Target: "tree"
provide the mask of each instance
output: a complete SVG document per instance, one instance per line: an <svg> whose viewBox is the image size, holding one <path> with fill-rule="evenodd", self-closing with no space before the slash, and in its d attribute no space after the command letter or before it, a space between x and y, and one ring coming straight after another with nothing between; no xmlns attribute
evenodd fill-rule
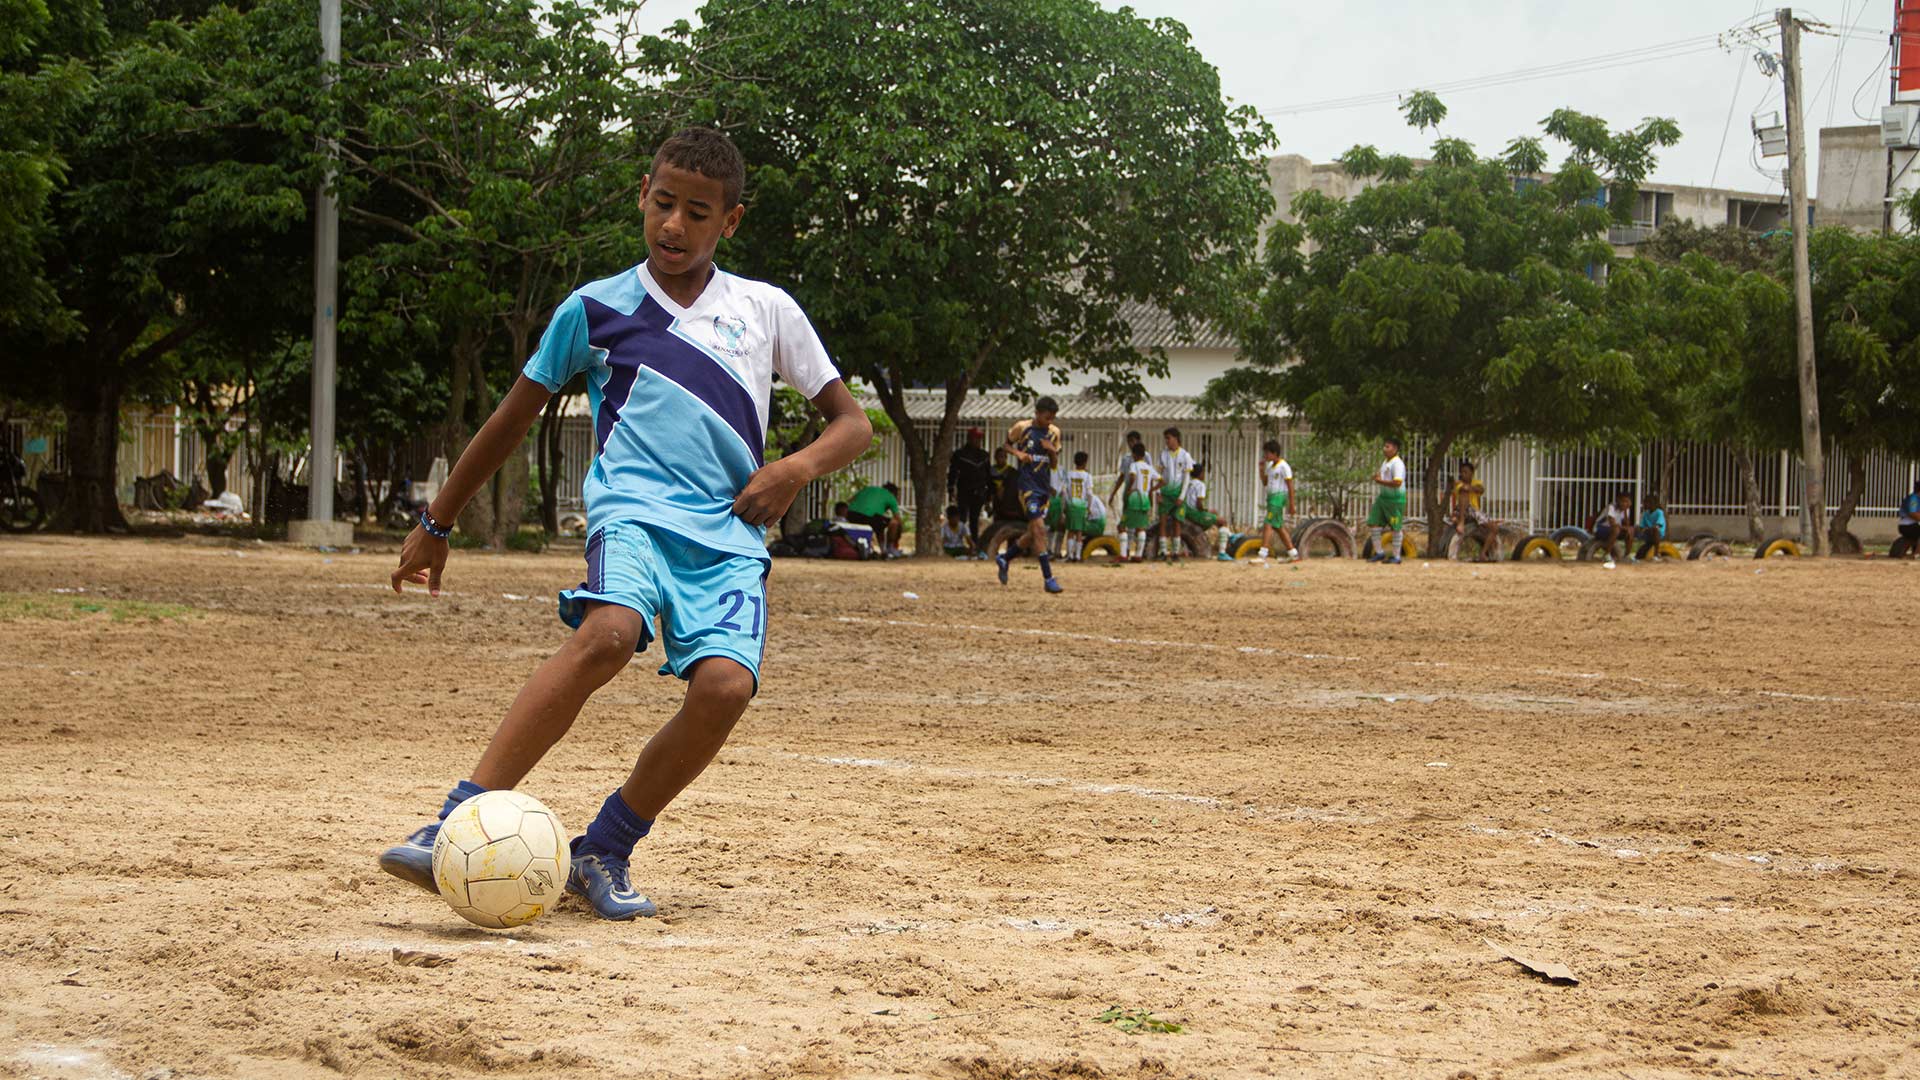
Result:
<svg viewBox="0 0 1920 1080"><path fill-rule="evenodd" d="M1847 457L1847 485L1828 526L1832 550L1839 551L1866 484L1866 456L1880 448L1910 457L1920 456L1920 339L1920 237L1909 235L1863 235L1844 228L1815 229L1809 238L1815 325L1821 360L1820 401L1823 434Z"/></svg>
<svg viewBox="0 0 1920 1080"><path fill-rule="evenodd" d="M1262 413L1281 403L1305 413L1317 432L1341 436L1425 435L1424 487L1434 550L1444 541L1440 480L1450 453L1463 440L1484 444L1524 435L1552 443L1620 441L1649 426L1642 394L1647 379L1624 351L1581 347L1573 330L1592 326L1606 299L1599 277L1613 260L1603 230L1627 209L1658 148L1679 137L1671 121L1656 119L1617 133L1597 119L1562 109L1543 122L1545 133L1569 145L1568 158L1556 176L1534 177L1546 154L1537 137L1515 139L1499 159L1481 159L1461 140L1441 138L1424 166L1362 146L1341 157L1345 170L1368 185L1344 203L1313 189L1301 193L1290 208L1297 221L1277 223L1268 237L1265 278L1240 338L1247 366L1231 370L1208 386L1208 407L1230 414ZM1445 117L1433 95L1416 93L1403 106L1410 122L1425 129Z"/></svg>
<svg viewBox="0 0 1920 1080"><path fill-rule="evenodd" d="M347 268L353 300L341 328L374 349L349 363L365 363L424 335L449 372L443 429L448 458L455 460L528 354L555 305L580 281L609 274L635 260L638 186L653 147L652 129L636 129L634 118L659 112L652 86L670 49L666 41L638 36L633 27L641 4L627 0L538 4L528 0L358 0L349 8L346 61L335 91L341 118L343 219L361 233L361 247ZM518 527L527 483L525 456L516 454L461 515L460 527L498 547ZM551 497L559 463L546 453L541 480L547 527L558 528Z"/></svg>
<svg viewBox="0 0 1920 1080"><path fill-rule="evenodd" d="M117 500L118 422L123 399L167 384L172 352L213 326L293 315L305 276L296 227L304 221L310 161L287 138L302 125L302 76L313 71L310 57L291 51L293 3L265 3L245 13L188 1L119 4L107 11L85 0L68 0L50 25L60 26L36 45L40 74L84 72L78 98L60 111L60 122L41 131L57 168L44 171L46 208L25 267L50 319L0 319L0 360L8 385L65 410L71 475L54 524L88 532L124 527ZM21 112L19 98L3 94L0 109Z"/></svg>
<svg viewBox="0 0 1920 1080"><path fill-rule="evenodd" d="M1268 208L1263 152L1271 132L1253 111L1224 103L1217 78L1178 23L1104 10L1091 0L999 0L931 5L903 0L711 0L693 33L677 90L692 102L693 116L730 130L751 166L747 224L720 256L731 268L776 281L797 295L845 372L872 388L901 435L922 516L943 504L946 469L966 395L978 388L1007 388L1025 396L1041 369L1058 379L1087 372L1097 393L1132 403L1143 397L1142 374L1165 372L1165 356L1137 352L1121 310L1129 300L1158 305L1183 323L1226 316ZM942 419L929 431L909 417L906 392L922 386L943 391ZM938 552L938 530L920 529L915 550Z"/></svg>

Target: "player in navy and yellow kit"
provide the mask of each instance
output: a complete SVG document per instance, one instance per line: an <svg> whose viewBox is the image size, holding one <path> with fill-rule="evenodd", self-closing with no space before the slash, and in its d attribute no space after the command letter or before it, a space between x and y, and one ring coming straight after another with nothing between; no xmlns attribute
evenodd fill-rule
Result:
<svg viewBox="0 0 1920 1080"><path fill-rule="evenodd" d="M561 303L520 378L468 447L406 541L391 584L422 583L437 597L448 552L446 525L522 442L550 396L576 376L586 375L598 453L583 485L589 524L585 582L560 594L559 617L576 632L525 684L471 773L448 793L440 817L474 794L516 785L566 732L589 697L652 643L660 620L664 673L688 681L681 709L646 743L625 782L609 796L583 836L575 838L568 889L609 920L654 914L654 905L629 882L630 853L664 807L709 765L757 689L767 624L765 526L778 520L808 482L846 466L870 445L871 429L799 306L778 287L725 274L713 265L714 249L740 224L745 167L737 148L717 131L693 127L675 134L659 148L639 194L647 259L636 267L580 288ZM771 382L776 373L829 418L822 435L806 448L767 464L763 458ZM436 820L381 855L382 869L431 891Z"/></svg>
<svg viewBox="0 0 1920 1080"><path fill-rule="evenodd" d="M1054 495L1052 472L1061 450L1061 432L1054 422L1059 408L1052 397L1042 397L1035 404L1035 415L1032 420L1019 422L1010 429L1006 443L1008 453L1016 462L1023 511L1028 522L1028 531L1017 541L1023 550L1036 556L1042 569L1045 591L1058 594L1064 589L1052 573L1046 521L1049 504ZM995 553L999 581L1004 585L1008 580L1011 552L1004 550Z"/></svg>

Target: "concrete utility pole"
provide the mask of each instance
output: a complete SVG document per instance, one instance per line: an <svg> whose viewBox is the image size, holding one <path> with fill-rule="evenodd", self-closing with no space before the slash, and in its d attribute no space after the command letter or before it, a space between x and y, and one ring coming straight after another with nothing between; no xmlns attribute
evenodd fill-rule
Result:
<svg viewBox="0 0 1920 1080"><path fill-rule="evenodd" d="M315 227L313 353L311 393L308 520L290 523L289 540L299 544L340 547L352 544L352 524L334 520L334 492L338 247L338 204L331 190L336 169L330 164L315 195ZM319 0L319 25L324 63L323 89L331 88L341 53L341 0ZM337 157L333 143L328 142L329 159Z"/></svg>
<svg viewBox="0 0 1920 1080"><path fill-rule="evenodd" d="M1804 480L1802 543L1813 555L1828 555L1827 519L1824 501L1824 459L1820 425L1811 294L1808 241L1809 226L1805 160L1800 43L1800 26L1789 7L1775 12L1781 31L1788 148L1791 227L1798 352L1798 377L1802 432Z"/></svg>

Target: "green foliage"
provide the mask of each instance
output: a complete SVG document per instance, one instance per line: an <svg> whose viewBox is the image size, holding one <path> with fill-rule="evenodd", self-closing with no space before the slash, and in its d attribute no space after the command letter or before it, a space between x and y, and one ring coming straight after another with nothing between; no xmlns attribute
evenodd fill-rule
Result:
<svg viewBox="0 0 1920 1080"><path fill-rule="evenodd" d="M1183 1025L1154 1016L1149 1010L1131 1009L1113 1006L1094 1016L1096 1022L1110 1024L1127 1034L1181 1034L1186 1031Z"/></svg>
<svg viewBox="0 0 1920 1080"><path fill-rule="evenodd" d="M1307 498L1330 504L1335 510L1335 517L1344 518L1346 508L1369 487L1379 460L1377 445L1357 437L1339 438L1317 434L1296 443L1287 460Z"/></svg>
<svg viewBox="0 0 1920 1080"><path fill-rule="evenodd" d="M1287 405L1304 412L1317 432L1334 437L1419 434L1429 436L1428 487L1458 441L1488 444L1513 435L1557 443L1620 441L1652 426L1642 399L1649 377L1623 349L1579 342L1603 316L1608 292L1592 275L1613 261L1603 234L1612 218L1598 197L1603 184L1631 184L1652 165L1652 151L1677 135L1664 120L1615 134L1594 118L1561 109L1544 122L1545 132L1570 146L1567 164L1548 182L1521 182L1513 173L1537 171L1543 153L1533 140L1514 140L1502 160L1479 160L1464 142L1444 138L1436 142L1432 164L1416 171L1379 162L1380 180L1345 201L1305 193L1292 205L1297 221L1277 224L1268 238L1265 280L1241 339L1246 365L1209 384L1207 403L1228 415L1265 414ZM1446 115L1434 102L1410 99L1406 111L1414 126L1432 126ZM1357 148L1344 159L1364 168L1374 155Z"/></svg>
<svg viewBox="0 0 1920 1080"><path fill-rule="evenodd" d="M846 372L873 387L900 428L917 488L925 495L942 485L953 424L970 388L991 385L1030 394L1037 374L1088 373L1099 395L1140 401L1143 375L1165 373L1165 356L1136 351L1124 310L1129 301L1158 305L1184 324L1230 319L1269 199L1263 155L1272 133L1253 110L1224 103L1217 74L1193 49L1183 26L1082 0L930 5L904 0L712 0L704 9L677 92L691 98L694 114L732 131L750 163L747 222L722 255L734 267L784 284L799 298ZM902 392L911 387L944 388L949 406L941 432L929 438L908 422Z"/></svg>
<svg viewBox="0 0 1920 1080"><path fill-rule="evenodd" d="M1844 228L1815 229L1810 236L1822 434L1855 456L1882 447L1902 456L1920 456L1920 236L1863 235Z"/></svg>

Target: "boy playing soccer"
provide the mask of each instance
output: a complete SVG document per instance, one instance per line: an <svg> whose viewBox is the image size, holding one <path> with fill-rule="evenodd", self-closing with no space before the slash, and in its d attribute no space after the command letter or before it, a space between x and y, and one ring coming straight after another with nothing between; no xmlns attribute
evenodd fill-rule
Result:
<svg viewBox="0 0 1920 1080"><path fill-rule="evenodd" d="M1180 554L1178 517L1187 481L1195 465L1195 458L1181 446L1181 433L1177 427L1167 427L1163 433L1165 447L1158 455L1156 465L1161 485L1159 505L1161 541L1160 555L1170 562L1177 562Z"/></svg>
<svg viewBox="0 0 1920 1080"><path fill-rule="evenodd" d="M1298 561L1300 556L1285 525L1285 511L1293 501L1294 487L1292 468L1282 457L1282 447L1278 440L1268 439L1263 446L1264 459L1261 466L1261 475L1266 494L1266 514L1259 559L1267 559L1281 544L1285 545L1289 559Z"/></svg>
<svg viewBox="0 0 1920 1080"><path fill-rule="evenodd" d="M757 689L766 622L767 553L762 537L809 481L844 467L870 445L871 429L797 303L776 287L726 274L712 264L717 244L741 223L744 164L735 146L717 131L690 127L662 143L639 193L647 258L637 267L582 287L560 304L523 374L471 443L403 546L391 587L413 581L437 597L448 552L446 525L522 442L550 395L585 372L599 451L583 486L590 524L586 582L560 594L559 617L576 632L525 684L472 771L447 794L440 819L473 794L516 785L566 732L589 697L650 645L660 619L666 673L689 683L681 709L646 743L625 782L607 798L583 836L574 838L567 889L608 920L653 915L655 906L629 883L630 852L665 807L711 762ZM819 407L829 422L815 443L771 463L762 463L771 381L775 372ZM385 871L433 892L434 821L379 857Z"/></svg>
<svg viewBox="0 0 1920 1080"><path fill-rule="evenodd" d="M1153 493L1157 485L1158 475L1148 461L1144 443L1135 443L1131 449L1131 461L1123 474L1125 491L1120 537L1121 555L1122 561L1141 562L1145 554L1147 531L1152 522Z"/></svg>
<svg viewBox="0 0 1920 1080"><path fill-rule="evenodd" d="M1066 556L1069 562L1080 562L1091 518L1091 504L1096 497L1093 493L1093 478L1086 468L1089 458L1087 451L1078 451L1073 458L1074 468L1064 474Z"/></svg>
<svg viewBox="0 0 1920 1080"><path fill-rule="evenodd" d="M1406 467L1400 456L1400 442L1390 437L1383 444L1383 461L1373 480L1379 489L1367 520L1374 552L1369 561L1398 564L1402 562L1403 523L1407 508ZM1390 534L1391 547L1381 547L1383 529Z"/></svg>
<svg viewBox="0 0 1920 1080"><path fill-rule="evenodd" d="M1053 422L1059 409L1052 397L1041 397L1035 404L1035 418L1015 423L1007 436L1007 451L1018 463L1018 482L1024 515L1028 523L1027 534L1018 541L1026 551L1036 556L1041 566L1046 593L1057 594L1064 588L1053 576L1046 523L1048 507L1053 495L1052 472L1061 447L1061 431ZM1004 550L995 553L999 582L1007 585L1011 555Z"/></svg>

